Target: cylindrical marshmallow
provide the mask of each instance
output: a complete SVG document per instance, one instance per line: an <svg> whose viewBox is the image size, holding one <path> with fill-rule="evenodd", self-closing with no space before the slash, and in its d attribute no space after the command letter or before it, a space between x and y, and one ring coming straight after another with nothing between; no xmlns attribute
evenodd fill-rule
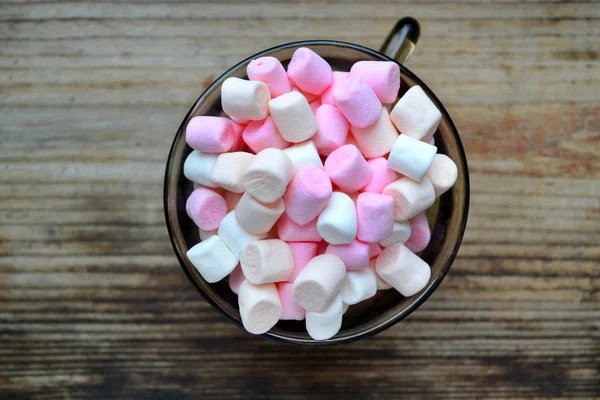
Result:
<svg viewBox="0 0 600 400"><path fill-rule="evenodd" d="M306 92L317 95L321 93L330 85L332 78L332 70L329 64L323 58L313 51L307 48L299 48L294 53L288 65L288 69L287 73L290 80L300 89Z"/></svg>
<svg viewBox="0 0 600 400"><path fill-rule="evenodd" d="M244 193L236 193L228 191L226 191L223 196L227 204L229 212L230 211L232 211L235 207L241 198L243 194Z"/></svg>
<svg viewBox="0 0 600 400"><path fill-rule="evenodd" d="M361 128L365 128L376 122L380 115L381 111L381 103L372 88L368 85L366 81L358 76L351 74L333 89L333 95L336 106L347 119L351 126Z"/></svg>
<svg viewBox="0 0 600 400"><path fill-rule="evenodd" d="M317 243L317 255L320 255L325 253L327 248L329 245L329 243L324 240L321 240L321 241Z"/></svg>
<svg viewBox="0 0 600 400"><path fill-rule="evenodd" d="M394 202L392 197L384 194L364 192L358 196L356 205L358 229L357 230L357 238L362 241L368 243L377 243L387 238L392 234L394 217Z"/></svg>
<svg viewBox="0 0 600 400"><path fill-rule="evenodd" d="M294 266L292 250L287 243L279 239L266 239L264 240L259 240L249 244L244 251L240 259L242 270L246 279L254 284L258 284L287 281L293 272Z"/></svg>
<svg viewBox="0 0 600 400"><path fill-rule="evenodd" d="M396 243L386 248L377 259L376 264L376 271L382 278L404 296L409 297L421 291L428 284L431 274L430 266L424 261L413 253L402 244Z"/></svg>
<svg viewBox="0 0 600 400"><path fill-rule="evenodd" d="M382 241L380 241L380 246L387 247L395 243L404 243L410 238L411 234L411 226L409 221L394 221L393 226L392 232L390 236Z"/></svg>
<svg viewBox="0 0 600 400"><path fill-rule="evenodd" d="M291 91L291 86L285 70L280 61L274 57L266 56L251 61L247 67L247 74L249 79L263 82L268 86L270 93L272 99L290 91Z"/></svg>
<svg viewBox="0 0 600 400"><path fill-rule="evenodd" d="M235 214L239 224L245 230L254 234L267 234L275 224L284 211L284 201L280 199L272 203L261 203L245 192L235 207Z"/></svg>
<svg viewBox="0 0 600 400"><path fill-rule="evenodd" d="M320 214L317 220L317 229L322 238L328 243L333 244L349 244L355 239L357 231L356 209L353 200L346 194L342 192L333 192L327 205Z"/></svg>
<svg viewBox="0 0 600 400"><path fill-rule="evenodd" d="M238 120L261 120L267 117L269 112L268 103L271 98L268 86L262 82L258 81L250 81L234 77L229 77L221 84L221 99L223 111L228 115Z"/></svg>
<svg viewBox="0 0 600 400"><path fill-rule="evenodd" d="M261 151L254 157L246 169L242 177L242 184L245 190L257 200L264 203L271 203L281 198L285 192L291 176L292 170L292 165L290 159L283 151L273 148L269 148Z"/></svg>
<svg viewBox="0 0 600 400"><path fill-rule="evenodd" d="M308 141L290 147L285 149L284 153L289 157L293 167L292 178L300 170L309 165L313 165L320 168L323 168L323 164L313 141Z"/></svg>
<svg viewBox="0 0 600 400"><path fill-rule="evenodd" d="M227 203L221 195L210 189L201 187L196 189L191 193L186 202L186 211L188 215L200 229L207 230L217 229L221 221L228 212Z"/></svg>
<svg viewBox="0 0 600 400"><path fill-rule="evenodd" d="M406 135L400 135L395 142L389 155L388 160L388 168L396 171L416 181L421 181L430 167L437 152L437 147L431 145Z"/></svg>
<svg viewBox="0 0 600 400"><path fill-rule="evenodd" d="M443 154L436 154L431 165L426 173L426 177L430 180L434 188L436 198L450 189L456 181L458 172L456 164L447 156Z"/></svg>
<svg viewBox="0 0 600 400"><path fill-rule="evenodd" d="M307 311L316 312L323 312L328 308L338 295L346 272L346 268L343 262L339 257L332 254L324 254L315 257L307 263L294 282L293 295L296 302Z"/></svg>
<svg viewBox="0 0 600 400"><path fill-rule="evenodd" d="M296 143L302 142L311 138L317 131L317 122L306 98L297 92L289 92L269 101L269 109L274 123L281 135L286 141Z"/></svg>
<svg viewBox="0 0 600 400"><path fill-rule="evenodd" d="M326 205L330 198L332 193L332 187L330 179L323 170L315 166L309 165L297 173L290 183L284 197L286 212L287 216L295 223L301 225L307 224L311 221L316 218Z"/></svg>
<svg viewBox="0 0 600 400"><path fill-rule="evenodd" d="M370 244L362 242L358 240L355 240L349 244L337 245L333 245L331 244L327 247L326 254L333 254L341 258L349 272L363 269L368 266L370 251Z"/></svg>
<svg viewBox="0 0 600 400"><path fill-rule="evenodd" d="M372 172L366 160L357 148L351 145L344 145L333 151L327 158L324 164L324 169L332 182L345 192L355 192L366 186L369 182L372 176Z"/></svg>
<svg viewBox="0 0 600 400"><path fill-rule="evenodd" d="M245 279L240 286L238 296L238 302L240 314L244 328L249 332L253 334L263 334L273 327L279 320L282 314L282 306L275 283L268 283L260 285L255 285Z"/></svg>
<svg viewBox="0 0 600 400"><path fill-rule="evenodd" d="M312 94L307 92L303 91L297 87L292 84L292 89L291 91L300 93L301 94L304 96L309 104L319 99L319 95Z"/></svg>
<svg viewBox="0 0 600 400"><path fill-rule="evenodd" d="M350 305L343 303L343 314L345 314L349 308Z"/></svg>
<svg viewBox="0 0 600 400"><path fill-rule="evenodd" d="M335 105L335 101L333 96L333 92L334 88L342 84L343 84L344 80L349 76L349 72L337 71L333 71L332 76L332 81L329 87L321 94L321 98L322 104L326 104Z"/></svg>
<svg viewBox="0 0 600 400"><path fill-rule="evenodd" d="M239 288L241 284L245 279L245 277L242 270L240 265L238 264L235 268L231 273L229 277L229 286L233 293L238 294L239 292Z"/></svg>
<svg viewBox="0 0 600 400"><path fill-rule="evenodd" d="M282 314L280 318L282 320L305 320L305 310L300 306L296 303L293 297L293 283L282 282L276 284L278 292L282 306Z"/></svg>
<svg viewBox="0 0 600 400"><path fill-rule="evenodd" d="M370 158L383 156L391 151L398 137L398 133L389 118L388 110L382 106L381 114L375 123L365 128L361 128L351 127L352 135L356 141L359 149L366 158Z"/></svg>
<svg viewBox="0 0 600 400"><path fill-rule="evenodd" d="M247 167L254 156L253 154L245 152L232 152L230 153L224 153L219 155L210 173L210 180L217 185L231 192L240 193L244 191L242 184L242 176Z"/></svg>
<svg viewBox="0 0 600 400"><path fill-rule="evenodd" d="M371 258L373 259L370 259L368 268L372 270L374 272L376 279L377 286L377 290L386 290L392 288L392 286L390 285L382 279L379 275L376 270L376 258Z"/></svg>
<svg viewBox="0 0 600 400"><path fill-rule="evenodd" d="M304 268L309 261L317 255L317 251L318 247L317 243L313 242L291 242L293 243L288 243L293 253L294 267L293 271L291 275L288 279L288 282L293 283L299 274Z"/></svg>
<svg viewBox="0 0 600 400"><path fill-rule="evenodd" d="M340 297L345 304L353 305L373 297L377 291L377 281L376 276L372 269L367 268L357 271L347 271L340 293Z"/></svg>
<svg viewBox="0 0 600 400"><path fill-rule="evenodd" d="M372 177L368 184L361 190L365 192L381 193L386 186L399 178L398 174L394 171L388 168L387 163L387 159L383 157L377 157L367 161L372 172Z"/></svg>
<svg viewBox="0 0 600 400"><path fill-rule="evenodd" d="M411 231L412 232L409 239L405 242L405 246L410 250L415 253L422 251L426 248L429 243L431 236L431 234L427 218L424 211L413 218L409 220Z"/></svg>
<svg viewBox="0 0 600 400"><path fill-rule="evenodd" d="M222 117L206 116L198 116L191 119L186 128L186 141L189 146L198 151L205 153L221 153L229 151L232 147L236 138L234 126L230 120Z"/></svg>
<svg viewBox="0 0 600 400"><path fill-rule="evenodd" d="M253 234L248 232L241 227L238 222L234 211L230 211L223 219L218 229L217 234L231 251L238 260L248 244L267 236L264 234Z"/></svg>
<svg viewBox="0 0 600 400"><path fill-rule="evenodd" d="M381 252L382 252L383 248L379 243L372 243L371 245L370 243L369 258L371 259L378 256Z"/></svg>
<svg viewBox="0 0 600 400"><path fill-rule="evenodd" d="M242 136L244 141L253 152L258 153L267 148L274 148L282 150L289 147L289 143L284 139L282 138L273 121L271 116L269 116L263 120L255 121L250 122L243 131Z"/></svg>
<svg viewBox="0 0 600 400"><path fill-rule="evenodd" d="M343 313L344 315L344 304L339 295L337 296L329 307L328 307L322 312L306 312L306 329L309 335L315 340L326 340L331 338L337 334L341 328Z"/></svg>
<svg viewBox="0 0 600 400"><path fill-rule="evenodd" d="M186 254L189 260L208 283L214 283L221 280L231 273L238 263L237 259L220 237L215 235L205 240L200 242L188 250Z"/></svg>
<svg viewBox="0 0 600 400"><path fill-rule="evenodd" d="M245 128L246 128L246 124L242 124L234 121L231 121L232 124L234 128L234 143L230 150L232 152L237 152L242 151L244 150L246 145L243 139L242 134Z"/></svg>
<svg viewBox="0 0 600 400"><path fill-rule="evenodd" d="M400 84L400 69L397 63L390 61L357 61L351 68L350 72L363 78L375 92L379 100L383 103L393 103L398 95Z"/></svg>
<svg viewBox="0 0 600 400"><path fill-rule="evenodd" d="M217 159L217 154L202 153L194 150L189 154L184 163L183 170L184 176L188 179L203 186L212 187L217 187L210 179L210 173Z"/></svg>
<svg viewBox="0 0 600 400"><path fill-rule="evenodd" d="M217 229L209 230L204 230L199 228L198 231L199 233L199 237L201 241L208 239L208 238L217 234Z"/></svg>
<svg viewBox="0 0 600 400"><path fill-rule="evenodd" d="M412 86L395 105L390 114L391 120L401 133L422 141L427 142L434 134L441 120L441 113L420 86Z"/></svg>
<svg viewBox="0 0 600 400"><path fill-rule="evenodd" d="M435 201L435 193L432 185L428 178L424 177L421 182L417 182L407 177L403 177L385 187L382 193L391 196L394 200L394 219L398 221L404 221L414 217L421 212L432 206Z"/></svg>
<svg viewBox="0 0 600 400"><path fill-rule="evenodd" d="M316 112L317 110L322 104L321 100L317 99L309 103L311 110L315 116L316 119Z"/></svg>
<svg viewBox="0 0 600 400"><path fill-rule="evenodd" d="M348 134L349 125L345 118L335 106L330 104L323 104L317 109L315 114L318 126L318 130L313 139L316 147L320 154L327 156L333 151L344 145Z"/></svg>
<svg viewBox="0 0 600 400"><path fill-rule="evenodd" d="M288 242L317 242L322 239L317 229L317 218L304 225L297 224L293 221L284 213L279 219L277 223L277 233L280 238Z"/></svg>

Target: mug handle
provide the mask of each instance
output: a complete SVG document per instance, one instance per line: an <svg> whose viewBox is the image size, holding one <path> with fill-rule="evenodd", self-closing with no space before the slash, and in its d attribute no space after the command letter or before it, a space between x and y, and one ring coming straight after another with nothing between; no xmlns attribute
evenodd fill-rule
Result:
<svg viewBox="0 0 600 400"><path fill-rule="evenodd" d="M404 17L398 21L388 35L379 51L385 55L394 59L401 64L405 64L412 53L420 36L420 25L418 21L412 17Z"/></svg>

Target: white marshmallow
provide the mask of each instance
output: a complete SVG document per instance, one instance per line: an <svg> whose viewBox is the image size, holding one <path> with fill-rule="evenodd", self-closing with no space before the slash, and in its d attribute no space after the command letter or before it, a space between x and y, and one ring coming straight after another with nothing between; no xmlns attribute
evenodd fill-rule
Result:
<svg viewBox="0 0 600 400"><path fill-rule="evenodd" d="M203 241L217 234L217 229L212 230L208 231L198 228L200 240Z"/></svg>
<svg viewBox="0 0 600 400"><path fill-rule="evenodd" d="M238 260L248 244L267 236L264 234L253 234L248 232L241 227L238 222L234 211L231 211L225 216L221 222L217 232L218 235Z"/></svg>
<svg viewBox="0 0 600 400"><path fill-rule="evenodd" d="M345 311L343 302L338 295L328 308L319 313L306 311L306 328L309 335L316 340L325 340L329 339L339 332L342 322L342 317Z"/></svg>
<svg viewBox="0 0 600 400"><path fill-rule="evenodd" d="M313 165L323 169L323 164L313 141L309 141L289 147L283 150L283 151L289 158L293 166L292 177L299 171L309 165Z"/></svg>
<svg viewBox="0 0 600 400"><path fill-rule="evenodd" d="M407 177L403 177L388 185L383 189L382 193L391 196L394 202L394 219L397 221L404 221L414 217L421 212L432 206L435 201L435 192L431 183L428 178L424 177L421 182L417 182Z"/></svg>
<svg viewBox="0 0 600 400"><path fill-rule="evenodd" d="M226 191L223 195L228 207L229 212L230 211L234 209L241 198L243 194L244 193L236 193L228 191Z"/></svg>
<svg viewBox="0 0 600 400"><path fill-rule="evenodd" d="M268 103L271 98L268 86L262 82L258 81L250 81L234 77L230 77L223 82L221 88L221 98L223 111L231 117L238 121L243 120L261 120L267 117L269 112Z"/></svg>
<svg viewBox="0 0 600 400"><path fill-rule="evenodd" d="M390 285L382 279L379 275L376 270L376 258L372 258L369 262L368 268L372 270L374 273L376 278L377 290L387 290L392 288L392 286Z"/></svg>
<svg viewBox="0 0 600 400"><path fill-rule="evenodd" d="M365 158L373 158L382 156L390 152L394 144L398 137L398 133L391 121L386 107L384 106L380 115L377 121L369 127L363 128L351 127L351 132L356 142L359 149Z"/></svg>
<svg viewBox="0 0 600 400"><path fill-rule="evenodd" d="M184 163L183 170L184 176L191 181L204 186L211 187L215 187L218 186L210 180L210 173L219 155L215 154L202 153L195 150L189 154Z"/></svg>
<svg viewBox="0 0 600 400"><path fill-rule="evenodd" d="M357 230L357 220L355 204L351 197L342 192L333 192L328 204L322 211L317 220L317 229L322 238L327 242L334 245L347 244L351 243L356 238Z"/></svg>
<svg viewBox="0 0 600 400"><path fill-rule="evenodd" d="M288 243L279 239L267 239L257 241L249 244L244 251L240 259L240 262L245 278L254 284L260 284L272 282L281 282L289 279L294 269L293 253Z"/></svg>
<svg viewBox="0 0 600 400"><path fill-rule="evenodd" d="M238 263L237 259L220 237L215 235L204 240L192 247L186 254L190 261L208 283L214 283L219 281L231 273Z"/></svg>
<svg viewBox="0 0 600 400"><path fill-rule="evenodd" d="M456 181L458 173L457 166L448 156L441 154L436 154L430 167L425 176L432 182L436 197L438 197L452 187Z"/></svg>
<svg viewBox="0 0 600 400"><path fill-rule="evenodd" d="M315 257L310 260L296 278L293 284L293 296L296 303L306 310L314 312L324 312L338 296L346 271L345 263L338 256L331 254L323 254Z"/></svg>
<svg viewBox="0 0 600 400"><path fill-rule="evenodd" d="M247 167L242 177L242 184L245 190L257 200L264 203L270 203L274 202L282 197L291 178L292 170L292 164L288 156L283 151L273 148L268 148L259 152L252 160Z"/></svg>
<svg viewBox="0 0 600 400"><path fill-rule="evenodd" d="M282 315L283 310L275 283L268 283L260 285L255 285L245 279L239 287L238 298L238 302L240 314L244 328L249 332L253 334L263 334L273 327L278 321Z"/></svg>
<svg viewBox="0 0 600 400"><path fill-rule="evenodd" d="M285 209L283 199L279 199L273 203L265 204L259 202L246 192L243 195L235 208L235 214L239 224L245 230L254 234L267 234L275 224L279 218L283 213Z"/></svg>
<svg viewBox="0 0 600 400"><path fill-rule="evenodd" d="M345 303L343 303L343 314L345 314L348 309L350 305Z"/></svg>
<svg viewBox="0 0 600 400"><path fill-rule="evenodd" d="M400 135L394 144L388 158L388 168L398 172L416 181L421 181L430 167L437 152L437 147L418 140L406 135Z"/></svg>
<svg viewBox="0 0 600 400"><path fill-rule="evenodd" d="M422 141L426 142L432 137L436 130L441 119L441 113L420 86L412 86L397 103L392 110L390 114L391 120L401 133Z"/></svg>
<svg viewBox="0 0 600 400"><path fill-rule="evenodd" d="M269 101L269 109L274 123L283 138L288 142L297 143L310 139L318 130L317 122L308 102L304 96L298 92L291 91Z"/></svg>
<svg viewBox="0 0 600 400"><path fill-rule="evenodd" d="M210 173L210 181L216 185L234 193L242 193L244 189L242 185L242 175L255 155L245 152L231 152L219 154L213 167Z"/></svg>
<svg viewBox="0 0 600 400"><path fill-rule="evenodd" d="M388 238L378 243L383 247L387 247L395 243L400 243L404 244L411 236L411 229L409 221L394 221L392 233Z"/></svg>
<svg viewBox="0 0 600 400"><path fill-rule="evenodd" d="M341 298L344 303L352 305L368 299L374 296L377 291L377 281L376 276L372 269L368 268L356 271L347 271L340 293Z"/></svg>
<svg viewBox="0 0 600 400"><path fill-rule="evenodd" d="M382 253L378 256L376 263L376 271L384 280L401 293L404 297L409 297L421 291L428 283L431 275L431 270L428 264L412 252L402 244L397 243L384 249Z"/></svg>

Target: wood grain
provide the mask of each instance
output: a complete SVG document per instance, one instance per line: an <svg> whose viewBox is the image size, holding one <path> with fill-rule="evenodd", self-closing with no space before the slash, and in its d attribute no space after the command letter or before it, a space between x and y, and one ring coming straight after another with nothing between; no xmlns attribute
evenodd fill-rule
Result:
<svg viewBox="0 0 600 400"><path fill-rule="evenodd" d="M2 0L0 10L0 398L31 399L119 398L180 399L429 398L600 398L600 3L594 1L525 0L455 1L226 1L86 1L78 2ZM425 305L400 324L369 340L331 349L306 349L280 346L251 336L230 325L205 303L181 271L169 243L162 212L162 179L167 153L175 131L196 97L227 67L264 48L288 41L316 38L345 40L376 48L400 16L412 15L421 21L423 35L408 65L432 88L448 108L460 132L468 155L472 183L471 212L463 245L448 277Z"/></svg>

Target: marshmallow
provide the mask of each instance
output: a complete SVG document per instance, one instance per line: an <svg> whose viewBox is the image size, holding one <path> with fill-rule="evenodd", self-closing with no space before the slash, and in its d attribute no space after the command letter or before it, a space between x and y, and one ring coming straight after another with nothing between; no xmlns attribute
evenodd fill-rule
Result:
<svg viewBox="0 0 600 400"><path fill-rule="evenodd" d="M202 153L194 150L189 154L184 163L183 170L184 176L188 179L203 186L212 187L217 187L210 179L210 173L217 159L217 155L215 154Z"/></svg>
<svg viewBox="0 0 600 400"><path fill-rule="evenodd" d="M377 290L386 290L391 288L393 287L386 282L377 274L376 267L376 258L372 258L369 262L368 269L371 269L375 275L376 278Z"/></svg>
<svg viewBox="0 0 600 400"><path fill-rule="evenodd" d="M241 227L248 232L255 234L267 234L275 224L284 211L284 203L282 199L267 204L259 202L246 192L243 195L235 207L235 215L238 222Z"/></svg>
<svg viewBox="0 0 600 400"><path fill-rule="evenodd" d="M209 230L204 230L200 228L198 229L200 241L203 241L207 239L212 236L213 236L217 234L217 229Z"/></svg>
<svg viewBox="0 0 600 400"><path fill-rule="evenodd" d="M405 246L411 251L415 253L422 251L426 248L429 243L431 236L431 234L427 218L424 211L413 218L409 220L411 231L412 232L409 239L405 242Z"/></svg>
<svg viewBox="0 0 600 400"><path fill-rule="evenodd" d="M372 269L368 268L365 268L359 271L351 271L347 272L340 292L340 297L345 304L353 305L373 297L377 291L377 281L376 276Z"/></svg>
<svg viewBox="0 0 600 400"><path fill-rule="evenodd" d="M328 243L333 244L349 244L355 239L357 231L357 224L355 204L349 196L342 192L333 192L329 202L317 219L317 229L322 238Z"/></svg>
<svg viewBox="0 0 600 400"><path fill-rule="evenodd" d="M293 243L288 243L292 251L293 255L294 268L292 273L288 279L288 282L293 283L297 277L304 268L309 261L317 255L317 251L318 247L317 243L311 242L291 242Z"/></svg>
<svg viewBox="0 0 600 400"><path fill-rule="evenodd" d="M301 94L305 97L308 103L311 103L319 99L319 95L311 94L301 90L297 87L292 84L292 89L291 91L300 93Z"/></svg>
<svg viewBox="0 0 600 400"><path fill-rule="evenodd" d="M259 285L255 285L245 279L240 286L238 296L238 302L240 314L244 328L249 332L253 334L263 334L273 327L279 320L282 314L282 306L275 283L270 283Z"/></svg>
<svg viewBox="0 0 600 400"><path fill-rule="evenodd" d="M427 142L427 143L431 145L435 145L435 139L433 135Z"/></svg>
<svg viewBox="0 0 600 400"><path fill-rule="evenodd" d="M223 196L227 204L229 212L230 211L232 211L235 207L241 198L243 194L244 193L236 193L228 191L226 191Z"/></svg>
<svg viewBox="0 0 600 400"><path fill-rule="evenodd" d="M344 313L344 304L339 295L333 301L331 305L321 312L306 312L306 329L311 338L318 340L325 340L329 339L339 332L342 322L342 317Z"/></svg>
<svg viewBox="0 0 600 400"><path fill-rule="evenodd" d="M281 198L285 192L291 176L292 170L292 165L289 158L283 151L273 148L269 148L261 151L254 157L246 169L242 177L242 184L245 190L252 196L259 201L265 203L271 203Z"/></svg>
<svg viewBox="0 0 600 400"><path fill-rule="evenodd" d="M372 172L372 177L368 184L361 190L365 192L381 193L386 186L399 178L398 174L394 171L388 168L387 163L387 159L383 157L377 157L367 161Z"/></svg>
<svg viewBox="0 0 600 400"><path fill-rule="evenodd" d="M396 99L400 86L400 69L397 63L390 61L359 61L352 66L350 72L363 78L373 90L382 103L393 103Z"/></svg>
<svg viewBox="0 0 600 400"><path fill-rule="evenodd" d="M333 151L327 158L324 164L325 171L333 183L337 185L342 190L346 192L354 192L359 190L368 184L372 176L372 172L368 164L363 156L356 147L349 145L344 145Z"/></svg>
<svg viewBox="0 0 600 400"><path fill-rule="evenodd" d="M400 135L395 142L389 155L388 160L388 168L396 171L416 181L421 181L430 167L437 152L437 147L435 147L406 135Z"/></svg>
<svg viewBox="0 0 600 400"><path fill-rule="evenodd" d="M292 177L300 170L309 165L313 165L320 168L323 168L323 164L313 141L308 141L290 147L284 150L284 152L291 160L293 168Z"/></svg>
<svg viewBox="0 0 600 400"><path fill-rule="evenodd" d="M448 156L441 154L436 154L430 167L426 173L426 177L430 180L434 188L436 197L438 197L452 187L456 181L458 172L456 164Z"/></svg>
<svg viewBox="0 0 600 400"><path fill-rule="evenodd" d="M333 88L333 96L336 105L349 122L352 127L365 128L376 122L380 115L381 111L381 103L373 90L367 83L367 82L358 76L350 74L338 85Z"/></svg>
<svg viewBox="0 0 600 400"><path fill-rule="evenodd" d="M381 252L382 252L383 248L379 243L371 243L369 249L369 258L371 259L378 256Z"/></svg>
<svg viewBox="0 0 600 400"><path fill-rule="evenodd" d="M382 247L387 247L395 243L404 243L408 240L411 235L411 226L409 221L394 221L391 235L387 238L379 242Z"/></svg>
<svg viewBox="0 0 600 400"><path fill-rule="evenodd" d="M186 211L188 215L200 229L207 230L212 230L218 228L219 224L228 212L227 203L221 195L210 189L200 187L192 192L188 198L186 204Z"/></svg>
<svg viewBox="0 0 600 400"><path fill-rule="evenodd" d="M343 303L343 314L345 314L349 308L350 305L348 304Z"/></svg>
<svg viewBox="0 0 600 400"><path fill-rule="evenodd" d="M316 119L316 111L322 104L321 100L317 99L309 103L309 105L313 114L315 117Z"/></svg>
<svg viewBox="0 0 600 400"><path fill-rule="evenodd" d="M354 271L363 269L368 266L370 249L370 244L362 242L358 240L355 240L349 244L337 245L333 245L331 244L327 247L326 254L333 254L339 257L344 263L347 271Z"/></svg>
<svg viewBox="0 0 600 400"><path fill-rule="evenodd" d="M245 190L242 185L242 176L244 172L254 155L246 152L232 152L230 153L224 153L219 155L212 169L209 177L212 182L228 191L237 193L241 193Z"/></svg>
<svg viewBox="0 0 600 400"><path fill-rule="evenodd" d="M327 156L333 151L344 145L348 134L349 125L345 118L337 108L333 105L327 104L322 104L316 111L315 115L317 122L318 130L313 139L316 147L320 154Z"/></svg>
<svg viewBox="0 0 600 400"><path fill-rule="evenodd" d="M238 263L237 259L219 236L213 236L205 240L200 242L188 250L186 254L189 260L208 283L214 283L219 281L231 273Z"/></svg>
<svg viewBox="0 0 600 400"><path fill-rule="evenodd" d="M251 61L247 67L247 74L249 79L252 80L260 81L266 84L269 89L271 98L274 98L291 91L291 86L285 70L280 61L274 57L266 56Z"/></svg>
<svg viewBox="0 0 600 400"><path fill-rule="evenodd" d="M246 145L243 139L242 134L245 128L246 128L246 124L242 124L232 121L231 122L234 128L234 143L231 149L229 150L232 152L237 152L242 151L245 149Z"/></svg>
<svg viewBox="0 0 600 400"><path fill-rule="evenodd" d="M311 221L316 218L326 205L330 198L332 193L332 186L329 178L321 168L309 165L297 173L290 183L288 188L284 196L285 207L287 216L295 223L301 225L307 224Z"/></svg>
<svg viewBox="0 0 600 400"><path fill-rule="evenodd" d="M253 152L258 153L267 148L274 148L282 150L289 147L289 143L282 138L273 121L271 116L269 116L263 120L253 121L247 125L243 132L242 137L244 141Z"/></svg>
<svg viewBox="0 0 600 400"><path fill-rule="evenodd" d="M272 282L279 282L288 280L292 273L294 268L293 255L290 246L285 242L279 239L267 239L256 241L247 245L240 259L242 270L246 279L254 284L260 284Z"/></svg>
<svg viewBox="0 0 600 400"><path fill-rule="evenodd" d="M389 153L392 149L399 135L389 118L388 112L386 108L382 107L380 115L376 122L370 126L363 128L351 127L352 135L356 141L361 152L367 158L379 157Z"/></svg>
<svg viewBox="0 0 600 400"><path fill-rule="evenodd" d="M441 113L420 86L412 86L395 105L390 114L391 120L401 133L419 140L426 142L432 137L436 130L441 119Z"/></svg>
<svg viewBox="0 0 600 400"><path fill-rule="evenodd" d="M296 302L307 311L316 312L324 312L338 296L346 272L346 268L342 260L338 257L332 254L324 254L315 257L307 263L294 282L293 287L293 296Z"/></svg>
<svg viewBox="0 0 600 400"><path fill-rule="evenodd" d="M189 146L198 151L206 153L221 153L229 151L233 145L236 138L234 126L230 120L222 117L206 116L198 116L191 119L186 128L186 141Z"/></svg>
<svg viewBox="0 0 600 400"><path fill-rule="evenodd" d="M314 115L305 97L297 92L289 92L269 101L269 109L274 123L281 135L286 141L295 143L302 142L311 138L317 131L317 123Z"/></svg>
<svg viewBox="0 0 600 400"><path fill-rule="evenodd" d="M333 92L334 88L342 84L349 75L348 72L337 71L333 71L332 77L332 81L330 85L321 95L321 100L323 104L335 105L335 101L333 96Z"/></svg>
<svg viewBox="0 0 600 400"><path fill-rule="evenodd" d="M306 92L317 95L321 93L330 85L332 78L332 70L329 64L315 52L307 48L299 48L294 53L288 65L288 69L287 73L290 80L300 89Z"/></svg>
<svg viewBox="0 0 600 400"><path fill-rule="evenodd" d="M245 277L242 270L240 265L238 264L235 268L231 273L229 277L229 286L233 293L238 294L241 283L245 280Z"/></svg>
<svg viewBox="0 0 600 400"><path fill-rule="evenodd" d="M319 255L324 254L329 244L325 240L321 240L321 241L317 243L317 255Z"/></svg>
<svg viewBox="0 0 600 400"><path fill-rule="evenodd" d="M293 297L293 284L284 282L276 284L278 292L282 306L282 314L280 318L282 320L305 320L305 310L296 303Z"/></svg>
<svg viewBox="0 0 600 400"><path fill-rule="evenodd" d="M235 212L231 211L222 220L217 232L218 235L238 260L248 244L267 236L264 234L253 234L246 231L240 226L235 216Z"/></svg>
<svg viewBox="0 0 600 400"><path fill-rule="evenodd" d="M380 277L401 293L404 297L409 297L421 291L428 284L431 274L430 266L424 261L413 253L402 244L396 243L386 248L377 259L376 264L376 270Z"/></svg>
<svg viewBox="0 0 600 400"><path fill-rule="evenodd" d="M250 81L233 77L225 79L221 86L221 96L222 108L225 113L239 122L243 120L261 120L267 117L269 112L268 103L271 98L268 86L262 82L258 81Z"/></svg>
<svg viewBox="0 0 600 400"><path fill-rule="evenodd" d="M392 197L384 194L364 192L359 195L356 203L357 217L357 238L367 243L377 243L387 238L392 234L394 217L394 202Z"/></svg>
<svg viewBox="0 0 600 400"><path fill-rule="evenodd" d="M284 213L279 219L277 223L277 231L279 238L288 242L317 242L321 240L321 237L316 227L317 219L315 219L304 225L297 224L293 221Z"/></svg>
<svg viewBox="0 0 600 400"><path fill-rule="evenodd" d="M435 193L432 185L428 178L423 178L422 182L417 182L407 177L403 177L385 187L382 193L391 196L394 200L394 220L403 221L412 218L421 212L432 206L435 201Z"/></svg>

